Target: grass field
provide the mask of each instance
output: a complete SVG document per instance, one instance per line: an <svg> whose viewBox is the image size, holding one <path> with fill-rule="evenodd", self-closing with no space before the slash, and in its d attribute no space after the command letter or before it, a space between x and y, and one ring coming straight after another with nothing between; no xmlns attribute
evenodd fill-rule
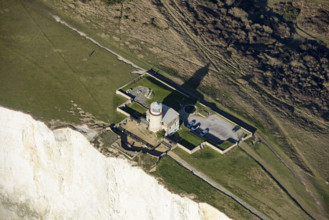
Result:
<svg viewBox="0 0 329 220"><path fill-rule="evenodd" d="M58 119L70 122L77 122L78 118L68 113L72 100L86 111L105 121L116 122L121 120L124 116L116 112L115 108L126 100L114 94L114 90L137 76L129 74L131 67L119 61L113 56L105 52L83 38L52 19L39 1L1 1L0 22L0 105L20 110L29 111L34 116L45 121L53 119ZM263 188L258 182L258 178L251 179L253 177L264 176L259 167L255 168L255 164L245 157L241 151L231 153L228 158L223 160L209 151L199 155L201 163L214 163L218 169L217 163L223 162L222 167L231 165L230 173L219 171L227 185L241 192L243 196L249 197L266 210L273 204L273 209L280 214L273 214L274 218L281 214L282 218L293 219L300 216L304 219L289 202L290 200L279 191L272 187L274 183L268 184L268 180L264 181L265 185ZM316 213L315 203L298 180L268 151L260 146L254 150L262 157L268 166L273 168L273 174L283 179L279 180L286 184L288 190L298 195L300 199L311 206ZM188 187L189 193L199 194L198 182L188 182L183 171L170 163L161 162L158 174L162 176L167 184L174 188L180 188ZM263 125L260 119L248 114L254 111L244 107L240 113L232 104L244 102L235 100L228 104L217 103L220 107L238 117L254 125L265 134L269 136L272 144L278 145L274 138L275 134L270 126ZM250 217L249 213L236 216L233 210L240 212L240 208L233 202L219 197L210 197L203 197L203 199L214 205L232 216L236 219L245 219ZM74 18L58 10L58 14L75 26L89 34L97 40L102 40L97 29L90 29L90 24L75 22ZM320 156L324 162L326 158L321 148L314 145L319 145L318 133L312 133L315 139L310 139L308 135L296 133L296 140L303 142L301 138L307 136L311 143L312 149L319 149L312 155L312 160L319 161ZM111 45L121 54L143 67L147 68L153 65L140 60L121 50L118 43L102 39L106 46ZM250 187L243 185L255 181L259 188L255 195L249 195L247 191L243 191L244 187ZM247 176L239 171L240 167L249 174L251 178L246 180ZM324 184L323 178L314 183L312 178L309 182L316 185L320 182ZM321 191L325 201L328 201L327 192ZM162 98L172 93L163 90ZM259 196L265 189L264 198ZM181 177L184 184L180 185L179 181ZM323 189L327 189L327 185L321 186ZM281 196L278 202L276 196ZM166 175L174 172L173 176ZM182 173L176 173L176 169ZM48 5L53 3L49 0ZM93 55L89 56L93 50ZM321 166L324 171L325 166ZM254 187L251 192L255 192Z"/></svg>
<svg viewBox="0 0 329 220"><path fill-rule="evenodd" d="M168 157L163 157L161 161L157 168L156 172L151 174L154 175L162 179L169 190L173 191L173 192L186 195L193 196L195 200L202 202L206 202L211 205L217 208L233 219L257 219L241 206L235 202L230 198L224 195L185 169L176 163L175 161Z"/></svg>
<svg viewBox="0 0 329 220"><path fill-rule="evenodd" d="M316 207L314 207L314 203L312 203L312 199L303 186L293 175L290 171L283 163L279 162L277 158L272 151L263 144L259 142L257 142L255 146L249 147L253 151L263 160L262 164L266 165L271 168L271 173L278 177L280 177L279 181L286 187L287 187L289 192L291 192L298 201L302 201L303 207L309 207L308 210L316 209ZM245 143L246 146L249 143Z"/></svg>
<svg viewBox="0 0 329 220"><path fill-rule="evenodd" d="M1 8L7 9L0 16L1 23L0 54L0 104L7 107L31 112L35 117L45 120L58 119L70 122L76 122L79 120L66 111L71 107L71 100L85 111L91 113L97 118L109 122L118 122L124 117L115 111L116 107L125 100L118 96L113 91L136 76L131 74L132 68L123 62L118 61L116 57L103 50L55 21L49 14L45 13L42 5L32 1L1 1ZM93 50L95 52L89 57Z"/></svg>
<svg viewBox="0 0 329 220"><path fill-rule="evenodd" d="M306 216L270 178L251 158L242 151L239 148L227 155L221 155L208 147L206 147L201 150L191 155L178 148L173 151L186 161L222 185L266 215L272 219L302 219L307 218Z"/></svg>

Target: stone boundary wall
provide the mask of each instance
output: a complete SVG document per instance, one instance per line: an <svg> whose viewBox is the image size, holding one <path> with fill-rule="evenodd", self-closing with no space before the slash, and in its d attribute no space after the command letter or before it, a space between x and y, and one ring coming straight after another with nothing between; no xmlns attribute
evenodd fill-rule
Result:
<svg viewBox="0 0 329 220"><path fill-rule="evenodd" d="M146 72L141 75L122 86L116 90L116 94L120 95L127 99L129 99L128 100L119 106L118 106L116 110L121 113L129 117L131 116L131 115L120 108L121 107L132 102L132 98L125 93L125 92L121 91L121 89L140 80L146 75L147 75L158 81L173 90L178 92L187 97L189 97L188 95L157 78L147 72ZM191 150L190 150L183 145L179 143L176 143L175 147L179 147L189 154L192 154L203 148L206 144L208 146L217 152L221 153L219 154L224 154L230 151L235 148L238 144L239 143L236 143L224 150L222 150L210 143L206 141L202 142L202 143ZM252 133L248 130L244 129L246 128L241 127L241 128L244 132L248 134L247 136L241 139L241 141L244 141L251 137L252 137ZM223 116L217 112L213 112L217 115L230 123L234 125L238 125L229 119ZM209 107L201 103L199 103L199 104L205 107Z"/></svg>
<svg viewBox="0 0 329 220"><path fill-rule="evenodd" d="M208 146L214 150L222 154L224 154L231 150L237 146L237 143L231 144L233 145L228 148L224 150L222 150L217 147L206 141L203 143L201 143Z"/></svg>
<svg viewBox="0 0 329 220"><path fill-rule="evenodd" d="M227 118L215 111L214 112L215 114L222 118L230 123L235 125L239 125L240 127L240 125L234 122ZM243 141L251 137L252 136L252 132L251 132L243 127L241 125L241 129L249 135L247 137L242 139L242 141ZM209 107L200 102L198 103L203 106L204 107L210 108Z"/></svg>
<svg viewBox="0 0 329 220"><path fill-rule="evenodd" d="M244 141L252 137L252 133L250 132L249 131L249 135L241 139L241 141Z"/></svg>
<svg viewBox="0 0 329 220"><path fill-rule="evenodd" d="M124 85L118 88L116 91L120 90L125 87L136 82L140 80L146 75L149 75L147 76L151 77L156 80L165 85L171 89L178 92L187 97L188 97L190 96L184 93L179 90L178 90L174 87L159 79L155 77L147 72L144 73L136 78L132 80ZM117 91L116 93L118 94Z"/></svg>
<svg viewBox="0 0 329 220"><path fill-rule="evenodd" d="M178 90L174 87L157 78L147 72L144 74L146 74L151 77L165 85L175 91L176 91L189 98L189 95L188 95L184 93L179 90Z"/></svg>
<svg viewBox="0 0 329 220"><path fill-rule="evenodd" d="M198 146L191 150L190 150L183 145L179 143L177 143L176 146L180 148L190 154L192 154L201 149L201 145Z"/></svg>
<svg viewBox="0 0 329 220"><path fill-rule="evenodd" d="M222 150L210 143L206 141L202 142L202 143L191 150L190 150L183 145L178 143L175 145L180 148L186 152L190 154L192 154L198 151L204 147L206 145L208 146L217 152L221 153L219 154L224 154L230 151L235 148L238 144L236 143L233 144L228 148L224 150ZM246 138L246 139L252 136L250 134L250 136Z"/></svg>
<svg viewBox="0 0 329 220"><path fill-rule="evenodd" d="M144 73L132 80L120 87L116 90L116 91L120 90L125 87L140 80L145 74L148 74L146 72Z"/></svg>
<svg viewBox="0 0 329 220"><path fill-rule="evenodd" d="M130 117L131 115L120 108L120 106L116 108L116 112L117 111L125 115L126 116Z"/></svg>
<svg viewBox="0 0 329 220"><path fill-rule="evenodd" d="M202 146L200 143L200 145L191 150L191 154L192 154L200 150Z"/></svg>
<svg viewBox="0 0 329 220"><path fill-rule="evenodd" d="M130 100L131 100L131 97L126 94L119 89L117 91L116 89L116 94L120 95Z"/></svg>

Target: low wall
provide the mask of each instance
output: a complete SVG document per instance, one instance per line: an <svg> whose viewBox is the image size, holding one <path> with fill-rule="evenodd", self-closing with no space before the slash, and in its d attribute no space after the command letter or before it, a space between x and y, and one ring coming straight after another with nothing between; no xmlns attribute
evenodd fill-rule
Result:
<svg viewBox="0 0 329 220"><path fill-rule="evenodd" d="M237 146L237 143L234 144L230 147L223 151L223 155L224 154L230 151Z"/></svg>
<svg viewBox="0 0 329 220"><path fill-rule="evenodd" d="M117 89L116 92L116 94L120 95L130 100L132 100L130 99L132 98L123 92L119 90L121 89Z"/></svg>
<svg viewBox="0 0 329 220"><path fill-rule="evenodd" d="M222 150L210 143L206 141L204 141L199 145L191 150L190 150L183 145L178 143L177 142L176 147L178 147L185 151L186 152L190 154L192 154L198 151L204 147L206 145L208 146L217 152L221 153L219 154L224 154L228 152L237 146L237 143L231 144L233 145L224 150ZM246 137L246 139L248 138L250 137Z"/></svg>
<svg viewBox="0 0 329 220"><path fill-rule="evenodd" d="M207 145L208 146L214 150L220 153L220 154L224 154L224 151L221 150L213 145L206 141L202 143L204 144L202 145Z"/></svg>
<svg viewBox="0 0 329 220"><path fill-rule="evenodd" d="M117 107L116 110L121 113L129 117L131 116L131 115L123 110L119 107Z"/></svg>
<svg viewBox="0 0 329 220"><path fill-rule="evenodd" d="M192 154L201 149L201 145L198 146L191 150L190 150L183 145L182 145L178 143L175 145L180 148L190 154Z"/></svg>
<svg viewBox="0 0 329 220"><path fill-rule="evenodd" d="M119 90L127 86L140 80L146 73L143 73L143 74L132 80L125 84L116 90Z"/></svg>
<svg viewBox="0 0 329 220"><path fill-rule="evenodd" d="M191 150L191 154L192 154L201 149L201 143L200 145Z"/></svg>
<svg viewBox="0 0 329 220"><path fill-rule="evenodd" d="M241 141L244 141L252 137L252 133L249 133L249 135L241 139Z"/></svg>
<svg viewBox="0 0 329 220"><path fill-rule="evenodd" d="M237 146L237 143L233 144L228 148L224 150L222 150L210 143L206 141L204 142L201 144L200 143L200 147L204 147L202 146L206 145L208 146L217 152L221 153L219 154L224 154L231 150Z"/></svg>
<svg viewBox="0 0 329 220"><path fill-rule="evenodd" d="M146 74L151 77L165 85L175 91L176 91L189 98L189 95L186 94L182 92L174 87L159 79L152 75L147 72L144 74Z"/></svg>

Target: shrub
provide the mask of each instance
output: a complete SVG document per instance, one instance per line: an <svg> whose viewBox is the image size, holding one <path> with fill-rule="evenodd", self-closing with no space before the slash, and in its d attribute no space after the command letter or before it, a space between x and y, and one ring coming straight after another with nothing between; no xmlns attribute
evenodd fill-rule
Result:
<svg viewBox="0 0 329 220"><path fill-rule="evenodd" d="M164 130L161 130L156 133L158 139L159 137L159 139L162 138L164 136L165 132Z"/></svg>

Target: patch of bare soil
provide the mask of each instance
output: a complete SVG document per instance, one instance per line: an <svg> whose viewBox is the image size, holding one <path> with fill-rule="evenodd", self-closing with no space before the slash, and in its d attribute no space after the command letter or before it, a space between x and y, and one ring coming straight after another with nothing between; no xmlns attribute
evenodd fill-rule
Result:
<svg viewBox="0 0 329 220"><path fill-rule="evenodd" d="M311 35L322 35L327 38L329 37L329 6L324 4L322 4L306 1L296 1L298 2L293 2L293 5L301 10L300 14L300 18L298 21L298 26L303 30Z"/></svg>

